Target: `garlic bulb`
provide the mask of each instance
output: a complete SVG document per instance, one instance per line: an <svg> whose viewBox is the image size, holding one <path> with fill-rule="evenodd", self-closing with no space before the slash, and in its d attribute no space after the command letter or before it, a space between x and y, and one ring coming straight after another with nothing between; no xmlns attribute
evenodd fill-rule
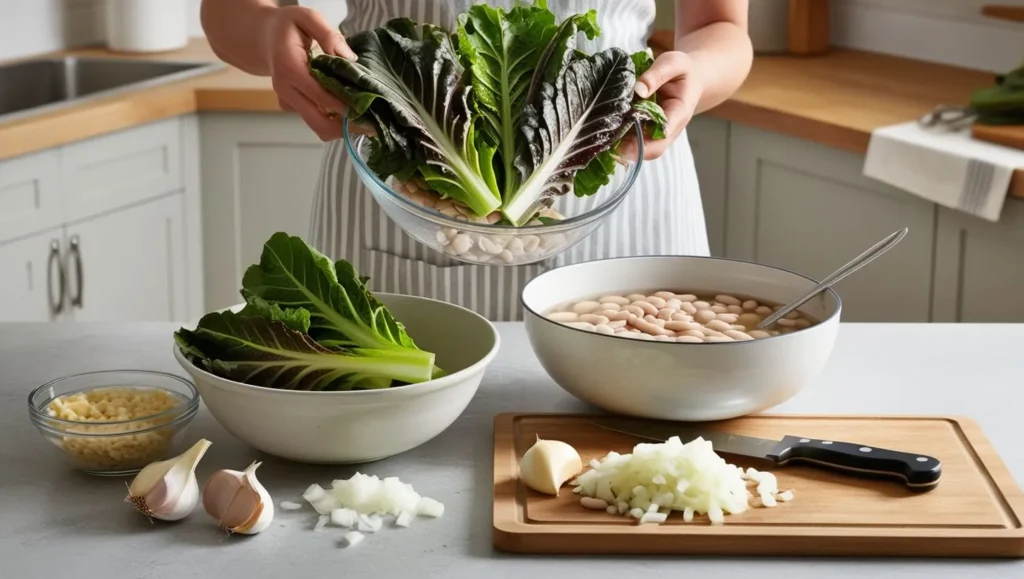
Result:
<svg viewBox="0 0 1024 579"><path fill-rule="evenodd" d="M564 442L555 440L543 440L538 437L537 442L526 451L520 463L520 473L519 477L526 486L538 492L558 496L560 487L567 481L582 470L582 460L577 451L570 445Z"/></svg>
<svg viewBox="0 0 1024 579"><path fill-rule="evenodd" d="M255 534L265 530L272 522L274 515L274 505L269 493L257 479L254 473L261 463L255 461L245 471L219 470L210 476L203 489L203 505L207 513L218 522L220 527L232 533Z"/></svg>
<svg viewBox="0 0 1024 579"><path fill-rule="evenodd" d="M174 521L182 519L191 513L198 502L199 488L195 476L196 466L212 443L205 439L200 439L189 449L177 457L152 463L143 468L136 476L129 487L128 495L125 500L146 516L168 521Z"/></svg>

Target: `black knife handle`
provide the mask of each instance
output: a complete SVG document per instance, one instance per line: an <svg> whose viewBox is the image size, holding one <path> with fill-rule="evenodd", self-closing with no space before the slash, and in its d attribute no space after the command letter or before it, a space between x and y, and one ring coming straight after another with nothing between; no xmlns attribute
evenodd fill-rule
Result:
<svg viewBox="0 0 1024 579"><path fill-rule="evenodd" d="M861 476L895 478L903 479L911 490L925 491L935 487L939 482L941 475L941 462L932 456L908 453L846 442L814 439L786 435L767 457L780 465L793 461L805 462L850 472Z"/></svg>

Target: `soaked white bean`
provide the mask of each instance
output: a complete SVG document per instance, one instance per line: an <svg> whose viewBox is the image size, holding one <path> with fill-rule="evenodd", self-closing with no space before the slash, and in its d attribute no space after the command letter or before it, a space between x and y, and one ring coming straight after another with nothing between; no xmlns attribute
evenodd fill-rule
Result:
<svg viewBox="0 0 1024 579"><path fill-rule="evenodd" d="M817 322L799 311L792 312L777 322L776 329L764 330L756 328L766 316L770 315L780 307L754 299L728 294L681 294L666 290L637 292L621 295L611 294L567 304L547 314L548 319L575 328L606 335L623 336L640 340L683 343L725 342L758 340L791 333L811 327ZM480 252L485 254L494 252L491 242L507 249L508 243L503 243L467 239L466 252L472 252L473 240L480 248ZM455 244L463 245L458 235L444 233L450 247ZM503 257L500 252L495 259Z"/></svg>

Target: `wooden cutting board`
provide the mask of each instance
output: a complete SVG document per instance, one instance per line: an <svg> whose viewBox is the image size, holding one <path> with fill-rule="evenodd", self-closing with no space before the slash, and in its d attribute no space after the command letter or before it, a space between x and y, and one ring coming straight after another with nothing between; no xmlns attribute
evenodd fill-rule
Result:
<svg viewBox="0 0 1024 579"><path fill-rule="evenodd" d="M1024 125L1010 126L995 126L974 124L972 127L972 137L976 139L985 141L1005 146L1024 150Z"/></svg>
<svg viewBox="0 0 1024 579"><path fill-rule="evenodd" d="M589 425L583 415L537 414L501 414L494 421L494 481L493 544L500 550L528 553L586 554L673 554L853 556L1024 557L1024 495L978 426L968 419L944 417L900 417L760 415L716 423L711 428L735 433L779 439L785 434L858 443L936 456L943 464L943 478L935 490L914 494L896 482L865 479L796 465L773 469L781 489L794 489L794 500L774 508L758 508L727 517L723 525L711 526L705 517L695 517L694 523L684 523L680 513L673 513L665 525L637 525L627 518L582 508L568 483L557 498L535 493L517 481L518 461L538 437L571 443L580 453L584 464L611 451L628 452L641 440ZM765 466L724 457L739 466Z"/></svg>

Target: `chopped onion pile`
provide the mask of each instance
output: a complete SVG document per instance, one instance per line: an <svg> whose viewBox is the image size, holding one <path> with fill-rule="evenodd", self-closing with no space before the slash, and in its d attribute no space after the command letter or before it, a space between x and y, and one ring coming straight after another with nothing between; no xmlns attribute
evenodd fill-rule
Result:
<svg viewBox="0 0 1024 579"><path fill-rule="evenodd" d="M384 527L384 516L394 516L396 527L408 527L416 516L438 518L444 515L444 505L436 500L419 495L411 485L402 482L396 477L383 478L357 473L347 480L333 480L330 491L317 484L310 485L302 496L320 515L313 530L319 530L328 525L351 529L345 536L347 546L353 546L362 541L365 533L376 533Z"/></svg>
<svg viewBox="0 0 1024 579"><path fill-rule="evenodd" d="M664 523L671 511L683 511L684 522L692 522L695 514L708 516L712 524L724 523L724 515L746 512L755 496L747 487L754 485L761 504L765 507L775 507L778 501L793 500L793 491L779 493L776 476L750 468L745 470L727 462L713 451L712 442L699 438L685 444L676 436L663 443L642 443L635 446L632 454L610 453L600 460L592 460L589 469L572 481L573 492L582 495L581 504L584 508L606 511L610 514L626 515L638 519L640 523Z"/></svg>

